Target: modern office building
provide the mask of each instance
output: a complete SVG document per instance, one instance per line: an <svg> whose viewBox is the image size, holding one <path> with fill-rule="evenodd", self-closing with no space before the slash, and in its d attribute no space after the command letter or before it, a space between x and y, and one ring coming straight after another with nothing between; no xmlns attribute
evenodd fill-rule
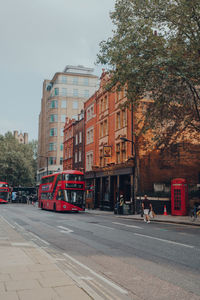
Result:
<svg viewBox="0 0 200 300"><path fill-rule="evenodd" d="M74 119L78 119L78 115L84 106L84 102L98 89L98 76L93 75L93 69L80 66L75 66L67 65L63 72L58 72L53 76L52 80L44 80L43 85L43 91L41 103L41 111L39 117L38 149L38 162L37 181L39 182L42 176L56 172L63 169L63 131L66 118Z"/></svg>

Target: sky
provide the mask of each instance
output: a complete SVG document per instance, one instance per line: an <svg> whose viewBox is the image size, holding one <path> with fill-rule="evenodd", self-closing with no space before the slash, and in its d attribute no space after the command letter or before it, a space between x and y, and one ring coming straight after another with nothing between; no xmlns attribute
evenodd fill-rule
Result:
<svg viewBox="0 0 200 300"><path fill-rule="evenodd" d="M94 74L100 76L101 72L102 66L96 66L95 63L99 49L99 43L112 35L112 23L109 14L114 8L115 0L4 0L0 0L0 37L1 41L0 54L0 84L1 88L0 103L0 134L4 134L9 131L27 132L29 136L29 141L34 140L38 138L38 119L41 107L42 89L42 84L45 79L52 79L56 72L62 72L66 65L81 65L94 68Z"/></svg>

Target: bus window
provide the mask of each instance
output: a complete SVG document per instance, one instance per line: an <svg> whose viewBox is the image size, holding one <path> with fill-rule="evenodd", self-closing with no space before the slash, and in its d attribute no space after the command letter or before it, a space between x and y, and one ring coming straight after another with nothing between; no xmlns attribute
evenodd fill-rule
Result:
<svg viewBox="0 0 200 300"><path fill-rule="evenodd" d="M65 197L64 192L63 190L59 190L57 194L57 195L56 199L59 200L61 200L65 201Z"/></svg>
<svg viewBox="0 0 200 300"><path fill-rule="evenodd" d="M84 176L83 175L73 174L64 174L64 180L67 181L84 181Z"/></svg>

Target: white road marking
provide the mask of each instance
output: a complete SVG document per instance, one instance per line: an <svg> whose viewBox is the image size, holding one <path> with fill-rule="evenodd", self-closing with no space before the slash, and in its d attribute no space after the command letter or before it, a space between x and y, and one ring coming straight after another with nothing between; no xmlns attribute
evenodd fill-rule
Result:
<svg viewBox="0 0 200 300"><path fill-rule="evenodd" d="M15 226L14 226L10 223L2 216L0 217L10 226L14 229L15 229Z"/></svg>
<svg viewBox="0 0 200 300"><path fill-rule="evenodd" d="M32 233L32 232L28 232L37 239L44 243L44 244L49 245L51 245L49 243L42 239L38 236Z"/></svg>
<svg viewBox="0 0 200 300"><path fill-rule="evenodd" d="M119 286L117 285L113 282L100 275L88 267L77 260L66 253L63 253L64 257L65 256L72 261L83 268L88 271L95 276L104 282L109 285L113 288L117 290L122 294L128 294L128 291L127 291Z"/></svg>
<svg viewBox="0 0 200 300"><path fill-rule="evenodd" d="M22 231L26 231L25 230L22 226L15 222L15 225L21 229Z"/></svg>
<svg viewBox="0 0 200 300"><path fill-rule="evenodd" d="M111 230L115 230L115 229L110 227L98 224L91 224L97 226L104 228L111 229Z"/></svg>
<svg viewBox="0 0 200 300"><path fill-rule="evenodd" d="M194 248L194 246L190 245L188 245L172 241L158 238L146 235L135 233L133 234L139 236L152 239L167 243L173 244L186 247L189 248Z"/></svg>
<svg viewBox="0 0 200 300"><path fill-rule="evenodd" d="M61 226L56 226L61 229L64 229L59 232L66 233L70 233L74 232L74 231L68 228Z"/></svg>
<svg viewBox="0 0 200 300"><path fill-rule="evenodd" d="M144 229L141 227L133 225L129 225L121 223L115 222L111 222L114 224L121 225L127 227L139 229Z"/></svg>

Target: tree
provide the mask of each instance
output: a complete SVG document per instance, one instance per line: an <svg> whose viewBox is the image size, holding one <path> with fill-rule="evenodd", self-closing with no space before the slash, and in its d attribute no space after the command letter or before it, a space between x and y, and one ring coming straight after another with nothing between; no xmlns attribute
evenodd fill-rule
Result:
<svg viewBox="0 0 200 300"><path fill-rule="evenodd" d="M21 144L13 137L12 133L8 132L4 136L0 135L0 180L7 181L10 185L15 186L31 186L35 184L36 168L36 160L34 157L33 146L34 142L27 145Z"/></svg>
<svg viewBox="0 0 200 300"><path fill-rule="evenodd" d="M199 88L200 84L200 4L199 0L123 0L116 0L115 9L111 16L114 25L113 36L106 41L101 42L97 62L106 65L111 79L111 86L117 84L119 89L125 85L127 92L127 105L133 104L135 110L141 99L148 94L154 101L147 110L145 126L143 129L147 129L152 128L157 145L168 145L187 135L199 136L200 128L200 92Z"/></svg>

